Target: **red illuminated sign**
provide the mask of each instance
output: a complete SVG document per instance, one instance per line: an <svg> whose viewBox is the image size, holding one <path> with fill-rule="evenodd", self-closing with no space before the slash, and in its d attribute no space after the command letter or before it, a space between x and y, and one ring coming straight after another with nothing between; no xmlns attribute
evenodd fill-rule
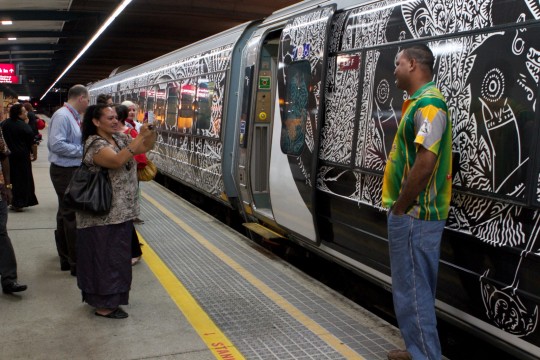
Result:
<svg viewBox="0 0 540 360"><path fill-rule="evenodd" d="M0 83L15 84L20 84L20 80L19 76L15 76L3 75L0 74Z"/></svg>
<svg viewBox="0 0 540 360"><path fill-rule="evenodd" d="M17 75L16 72L16 65L14 64L10 64L0 63L0 75L13 76Z"/></svg>
<svg viewBox="0 0 540 360"><path fill-rule="evenodd" d="M339 55L337 60L338 66L340 71L354 70L358 69L360 61L360 57L357 55Z"/></svg>

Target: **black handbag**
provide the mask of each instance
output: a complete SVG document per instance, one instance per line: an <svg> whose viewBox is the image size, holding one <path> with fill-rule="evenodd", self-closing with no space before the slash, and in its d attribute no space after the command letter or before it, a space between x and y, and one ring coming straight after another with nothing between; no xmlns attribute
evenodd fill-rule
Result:
<svg viewBox="0 0 540 360"><path fill-rule="evenodd" d="M102 168L97 171L91 171L89 167L83 162L87 151L97 139L95 139L85 150L83 156L83 161L79 167L75 171L65 192L63 200L66 206L72 209L92 213L96 215L102 215L106 214L110 211L112 199L112 188L107 168Z"/></svg>

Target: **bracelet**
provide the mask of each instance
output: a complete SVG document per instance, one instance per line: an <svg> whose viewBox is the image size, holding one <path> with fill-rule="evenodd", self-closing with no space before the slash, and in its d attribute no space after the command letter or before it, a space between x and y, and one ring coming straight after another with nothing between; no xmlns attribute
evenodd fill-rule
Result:
<svg viewBox="0 0 540 360"><path fill-rule="evenodd" d="M5 188L10 189L12 189L12 184L7 184L6 183Z"/></svg>
<svg viewBox="0 0 540 360"><path fill-rule="evenodd" d="M135 155L134 151L128 146L126 146L126 149L133 155Z"/></svg>

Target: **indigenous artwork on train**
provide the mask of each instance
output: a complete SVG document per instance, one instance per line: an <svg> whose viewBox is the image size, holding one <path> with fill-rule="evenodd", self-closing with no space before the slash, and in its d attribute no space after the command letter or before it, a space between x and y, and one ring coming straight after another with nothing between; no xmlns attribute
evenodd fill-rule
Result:
<svg viewBox="0 0 540 360"><path fill-rule="evenodd" d="M282 124L281 139L281 147L283 152L288 155L289 161L293 170L295 180L301 184L300 192L310 209L312 200L310 194L312 187L312 161L314 154L315 143L314 134L318 133L318 125L321 114L319 114L323 84L321 75L325 58L326 36L320 36L327 33L328 22L334 11L334 7L325 7L296 17L286 25L281 36L279 62L284 65L280 69L278 89L281 107L281 120Z"/></svg>
<svg viewBox="0 0 540 360"><path fill-rule="evenodd" d="M294 155L300 155L302 151L305 141L306 126L309 114L308 113L309 88L311 77L311 70L308 61L300 61L288 67L286 76L288 80L284 109L285 107L281 138L281 148L284 153Z"/></svg>
<svg viewBox="0 0 540 360"><path fill-rule="evenodd" d="M233 44L228 44L204 53L181 59L148 71L120 84L120 93L138 94L132 95L131 100L139 103L147 112L153 111L159 131L156 146L150 157L162 172L191 184L217 198L221 195L224 187L221 168L222 146L220 135L226 76ZM110 92L117 91L112 88Z"/></svg>
<svg viewBox="0 0 540 360"><path fill-rule="evenodd" d="M453 144L456 157L453 179L454 194L447 226L453 237L462 241L479 239L483 250L505 246L514 248L513 255L500 260L473 253L467 255L471 272L480 274L470 294L478 294L483 307L477 315L503 330L520 337L538 338L538 306L522 295L533 289L534 281L519 270L531 267L540 253L540 213L529 206L540 204L540 175L529 155L537 150L531 139L539 127L534 122L540 75L540 28L520 28L520 23L540 18L539 1L527 0L506 2L489 0L467 0L456 2L437 0L422 0L406 2L391 0L374 3L345 12L334 18L330 48L332 52L328 62L329 73L326 84L326 116L321 131L320 167L316 187L321 191L356 201L359 206L368 205L381 209L381 182L386 161L401 115L401 106L407 95L395 86L394 78L395 58L403 41L452 34L456 36L426 42L436 56L434 81L446 97L453 126ZM337 181L345 178L357 179L346 186ZM363 79L363 88L359 88L359 79ZM460 260L453 257L452 262L458 264ZM442 299L451 304L453 299ZM514 27L496 27L508 24Z"/></svg>

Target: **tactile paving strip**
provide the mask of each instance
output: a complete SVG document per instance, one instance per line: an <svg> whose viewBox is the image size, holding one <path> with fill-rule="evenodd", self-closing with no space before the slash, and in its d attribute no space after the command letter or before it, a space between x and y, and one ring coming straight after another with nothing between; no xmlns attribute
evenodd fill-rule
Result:
<svg viewBox="0 0 540 360"><path fill-rule="evenodd" d="M342 359L343 356L281 308L195 239L177 224L167 217L149 202L141 198L141 217L146 220L144 225L137 228L148 243L184 285L205 311L247 359ZM376 332L362 324L361 319L353 318L297 281L286 274L268 257L255 250L256 245L248 246L239 234L214 221L211 217L188 204L154 182L143 184L142 190L201 234L210 242L297 308L366 359L385 359L387 351L396 347Z"/></svg>

